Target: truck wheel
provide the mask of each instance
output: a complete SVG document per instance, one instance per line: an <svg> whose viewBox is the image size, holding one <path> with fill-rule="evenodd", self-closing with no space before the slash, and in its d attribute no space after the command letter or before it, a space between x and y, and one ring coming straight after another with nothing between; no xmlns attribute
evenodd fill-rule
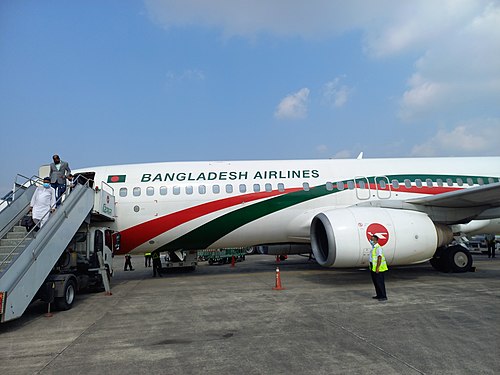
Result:
<svg viewBox="0 0 500 375"><path fill-rule="evenodd" d="M55 299L56 307L59 310L63 311L71 309L72 306L74 301L76 292L76 288L74 280L70 279L66 282L66 283L64 287L63 297L59 297Z"/></svg>

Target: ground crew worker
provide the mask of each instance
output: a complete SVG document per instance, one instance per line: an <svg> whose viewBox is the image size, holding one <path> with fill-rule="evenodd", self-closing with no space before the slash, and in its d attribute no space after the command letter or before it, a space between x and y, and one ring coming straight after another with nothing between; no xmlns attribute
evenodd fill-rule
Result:
<svg viewBox="0 0 500 375"><path fill-rule="evenodd" d="M370 243L372 244L372 248L370 266L370 271L372 279L376 292L376 296L371 297L380 301L386 301L387 299L384 276L384 272L388 270L385 258L382 247L378 243L379 238L375 234L371 238Z"/></svg>
<svg viewBox="0 0 500 375"><path fill-rule="evenodd" d="M158 273L158 277L162 277L161 272L161 263L160 256L158 251L153 251L151 255L153 264L153 277L156 277L156 273Z"/></svg>
<svg viewBox="0 0 500 375"><path fill-rule="evenodd" d="M145 267L151 267L151 254L152 253L148 252L144 254L145 260Z"/></svg>
<svg viewBox="0 0 500 375"><path fill-rule="evenodd" d="M488 258L495 258L495 235L491 234L487 234L485 239L486 239L487 248L487 252Z"/></svg>
<svg viewBox="0 0 500 375"><path fill-rule="evenodd" d="M125 255L125 260L124 271L127 271L127 266L132 271L134 270L132 266L131 260L131 256L128 254Z"/></svg>

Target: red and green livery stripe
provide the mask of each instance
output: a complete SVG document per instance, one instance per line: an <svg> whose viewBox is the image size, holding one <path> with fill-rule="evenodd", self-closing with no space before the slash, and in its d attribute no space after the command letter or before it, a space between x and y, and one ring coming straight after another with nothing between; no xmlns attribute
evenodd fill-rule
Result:
<svg viewBox="0 0 500 375"><path fill-rule="evenodd" d="M109 175L107 181L107 183L124 183L126 180L126 175Z"/></svg>

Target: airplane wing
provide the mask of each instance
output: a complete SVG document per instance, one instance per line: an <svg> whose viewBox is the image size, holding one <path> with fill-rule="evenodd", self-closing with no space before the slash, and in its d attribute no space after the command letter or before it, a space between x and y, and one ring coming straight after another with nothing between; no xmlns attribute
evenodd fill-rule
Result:
<svg viewBox="0 0 500 375"><path fill-rule="evenodd" d="M486 209L500 207L500 183L496 183L465 189L441 194L433 196L428 196L406 200L407 203L426 206L448 208L479 208Z"/></svg>
<svg viewBox="0 0 500 375"><path fill-rule="evenodd" d="M357 206L366 206L412 210L426 213L434 222L445 224L460 224L467 223L473 220L500 218L500 183L496 183L435 195L409 199L404 201L390 199L386 200L372 201L365 203L357 204Z"/></svg>

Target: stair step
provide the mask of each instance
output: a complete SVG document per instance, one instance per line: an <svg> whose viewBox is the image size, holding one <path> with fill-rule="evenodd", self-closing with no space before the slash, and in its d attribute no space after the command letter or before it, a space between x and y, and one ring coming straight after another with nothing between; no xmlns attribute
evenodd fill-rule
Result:
<svg viewBox="0 0 500 375"><path fill-rule="evenodd" d="M12 230L10 231L15 232L22 232L27 233L26 228L23 226L14 226Z"/></svg>
<svg viewBox="0 0 500 375"><path fill-rule="evenodd" d="M8 232L4 238L5 239L21 239L25 237L27 233L26 231L24 232Z"/></svg>
<svg viewBox="0 0 500 375"><path fill-rule="evenodd" d="M22 238L11 238L9 239L1 239L0 242L0 247L3 246L15 246L21 242ZM24 242L25 244L29 244L33 239L31 238L27 238Z"/></svg>

